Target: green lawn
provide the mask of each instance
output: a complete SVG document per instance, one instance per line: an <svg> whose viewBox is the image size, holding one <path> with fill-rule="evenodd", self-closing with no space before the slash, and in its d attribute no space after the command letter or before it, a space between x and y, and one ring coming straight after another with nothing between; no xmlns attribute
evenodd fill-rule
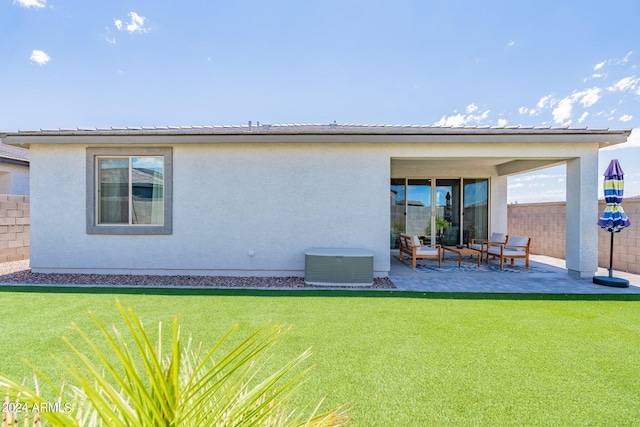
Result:
<svg viewBox="0 0 640 427"><path fill-rule="evenodd" d="M63 354L67 351L59 336L74 336L68 327L73 320L86 330L92 330L87 310L91 309L104 321L120 321L114 303L116 298L136 311L153 331L159 319L166 323L175 315L196 339L211 345L236 322L240 323L237 339L269 321L292 325L292 330L279 342L276 360L285 361L312 346L314 367L303 387L301 399L314 402L326 395L326 409L350 401L354 426L505 425L640 425L640 297L521 297L387 292L291 291L150 291L145 295L138 291L53 291L0 288L0 371L20 380L31 372L19 359L23 356L49 372L60 375L48 354Z"/></svg>

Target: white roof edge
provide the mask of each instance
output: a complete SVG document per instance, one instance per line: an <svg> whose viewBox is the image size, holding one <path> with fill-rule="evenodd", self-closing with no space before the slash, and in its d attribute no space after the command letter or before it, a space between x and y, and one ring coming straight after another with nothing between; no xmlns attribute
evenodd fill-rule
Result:
<svg viewBox="0 0 640 427"><path fill-rule="evenodd" d="M381 134L418 135L495 135L528 134L624 134L628 137L632 129L576 127L526 126L463 126L455 127L449 126L370 124L341 124L337 123L317 124L256 124L250 125L184 126L150 126L57 128L29 129L13 131L0 132L0 137L43 136L97 136L120 135L229 135L240 134L245 135L249 133L258 135L269 134L276 135L280 134L335 135Z"/></svg>

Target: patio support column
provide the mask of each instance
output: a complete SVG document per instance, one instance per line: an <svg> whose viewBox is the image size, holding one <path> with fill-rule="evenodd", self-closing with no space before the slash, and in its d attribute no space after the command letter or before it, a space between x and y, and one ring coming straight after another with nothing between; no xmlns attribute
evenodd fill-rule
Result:
<svg viewBox="0 0 640 427"><path fill-rule="evenodd" d="M582 157L567 161L566 204L566 266L570 276L585 278L591 277L597 272L598 262L598 229L597 225L598 215L598 149L583 153Z"/></svg>

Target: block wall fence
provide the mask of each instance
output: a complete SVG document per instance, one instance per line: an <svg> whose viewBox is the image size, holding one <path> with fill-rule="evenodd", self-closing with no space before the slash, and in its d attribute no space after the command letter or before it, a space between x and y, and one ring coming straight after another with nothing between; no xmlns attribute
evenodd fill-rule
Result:
<svg viewBox="0 0 640 427"><path fill-rule="evenodd" d="M566 213L566 202L553 202L555 203L513 204L508 206L508 234L531 236L531 253L565 259ZM623 200L622 205L631 222L631 226L614 235L613 269L619 271L640 274L640 199L633 199ZM609 268L610 234L599 228L598 235L598 265L605 268ZM598 212L601 213L604 209L605 205L604 201L599 201Z"/></svg>
<svg viewBox="0 0 640 427"><path fill-rule="evenodd" d="M29 259L30 235L30 196L6 195L0 195L0 262L16 261Z"/></svg>

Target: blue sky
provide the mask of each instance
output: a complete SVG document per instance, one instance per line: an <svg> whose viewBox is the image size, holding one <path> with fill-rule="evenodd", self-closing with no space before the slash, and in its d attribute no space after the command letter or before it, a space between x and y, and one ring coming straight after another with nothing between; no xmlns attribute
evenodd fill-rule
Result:
<svg viewBox="0 0 640 427"><path fill-rule="evenodd" d="M513 1L347 1L138 1L0 0L0 130L81 127L246 124L249 120L267 123L328 123L466 125L517 125L637 128L625 148L601 151L601 174L611 158L619 158L626 173L626 196L640 195L640 4L637 0ZM564 200L564 166L509 179L509 201L526 202Z"/></svg>

